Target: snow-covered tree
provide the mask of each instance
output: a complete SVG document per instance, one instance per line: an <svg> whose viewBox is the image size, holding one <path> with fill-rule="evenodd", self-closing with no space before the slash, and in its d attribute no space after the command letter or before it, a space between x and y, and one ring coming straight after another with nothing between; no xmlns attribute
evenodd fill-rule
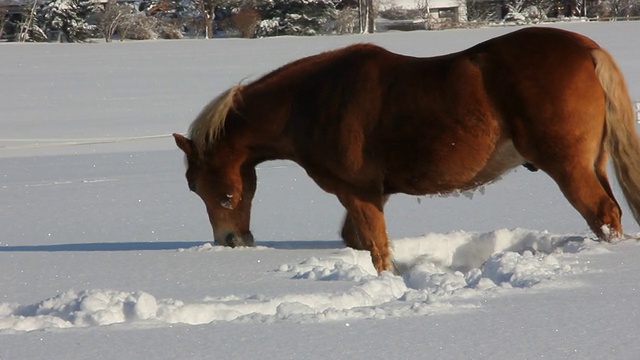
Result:
<svg viewBox="0 0 640 360"><path fill-rule="evenodd" d="M97 20L99 29L107 42L111 42L112 37L118 28L126 19L128 14L132 13L131 7L125 4L119 4L114 0L109 0L104 9L98 13Z"/></svg>
<svg viewBox="0 0 640 360"><path fill-rule="evenodd" d="M601 8L606 15L612 17L617 17L632 16L638 13L636 9L640 10L640 2L637 0L606 0L601 3Z"/></svg>
<svg viewBox="0 0 640 360"><path fill-rule="evenodd" d="M35 0L32 2L27 2L23 8L25 16L23 17L22 21L16 24L16 29L15 39L20 42L40 42L46 40L46 34L39 25L37 19L38 4Z"/></svg>
<svg viewBox="0 0 640 360"><path fill-rule="evenodd" d="M216 0L191 0L190 2L198 15L198 16L201 21L202 27L204 30L204 35L207 40L213 37L213 26L214 12L216 5Z"/></svg>
<svg viewBox="0 0 640 360"><path fill-rule="evenodd" d="M7 10L3 9L0 9L0 39L2 39L4 32L5 23L7 16Z"/></svg>
<svg viewBox="0 0 640 360"><path fill-rule="evenodd" d="M39 22L45 32L59 31L66 41L71 42L82 42L93 36L97 32L97 27L87 23L87 19L95 10L96 3L91 0L50 0L43 5L38 12Z"/></svg>
<svg viewBox="0 0 640 360"><path fill-rule="evenodd" d="M157 39L158 35L154 29L155 29L157 21L154 17L147 16L143 13L139 13L135 14L127 14L117 29L118 34L121 41L125 39L136 40L142 40Z"/></svg>
<svg viewBox="0 0 640 360"><path fill-rule="evenodd" d="M257 26L260 20L260 15L256 9L251 7L240 8L231 18L231 21L234 27L238 29L242 37L247 38L251 38L255 36Z"/></svg>
<svg viewBox="0 0 640 360"><path fill-rule="evenodd" d="M373 0L359 0L358 3L359 15L360 33L374 33L375 29L375 21L374 23L375 15L375 10Z"/></svg>
<svg viewBox="0 0 640 360"><path fill-rule="evenodd" d="M333 23L337 16L336 4L330 0L267 0L256 5L262 19L256 31L257 35L263 37L267 36L286 35L316 35L323 32L323 30L328 24Z"/></svg>
<svg viewBox="0 0 640 360"><path fill-rule="evenodd" d="M336 21L333 29L335 33L342 34L353 33L356 29L359 23L358 14L358 10L354 8L347 7L338 10Z"/></svg>

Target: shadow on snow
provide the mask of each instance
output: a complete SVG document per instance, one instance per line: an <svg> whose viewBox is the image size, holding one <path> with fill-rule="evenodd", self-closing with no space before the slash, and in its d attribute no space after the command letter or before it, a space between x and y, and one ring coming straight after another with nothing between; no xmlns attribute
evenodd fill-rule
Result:
<svg viewBox="0 0 640 360"><path fill-rule="evenodd" d="M0 246L0 252L82 252L105 251L146 251L175 250L186 249L201 246L212 241L174 241L172 242L119 242L87 243L65 244L39 245L11 246ZM324 249L343 248L344 244L340 241L329 241L315 240L313 241L258 241L255 245L276 249Z"/></svg>

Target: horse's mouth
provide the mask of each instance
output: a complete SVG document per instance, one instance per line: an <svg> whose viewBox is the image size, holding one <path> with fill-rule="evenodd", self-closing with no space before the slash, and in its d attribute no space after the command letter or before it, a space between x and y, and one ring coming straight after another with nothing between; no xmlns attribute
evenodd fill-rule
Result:
<svg viewBox="0 0 640 360"><path fill-rule="evenodd" d="M234 232L230 232L224 236L220 239L216 239L215 242L216 244L233 248L238 247L250 247L254 246L254 238L251 232L248 232L242 235Z"/></svg>

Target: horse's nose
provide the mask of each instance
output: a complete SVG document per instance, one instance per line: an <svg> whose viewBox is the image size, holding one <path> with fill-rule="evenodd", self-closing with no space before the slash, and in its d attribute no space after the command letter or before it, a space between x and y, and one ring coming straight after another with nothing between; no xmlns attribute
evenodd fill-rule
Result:
<svg viewBox="0 0 640 360"><path fill-rule="evenodd" d="M240 246L254 246L254 238L251 232L247 232L247 233L242 235L232 232L227 234L224 238L224 242L222 245L228 246L234 248Z"/></svg>
<svg viewBox="0 0 640 360"><path fill-rule="evenodd" d="M227 246L234 248L237 246L242 246L241 242L241 238L238 237L236 233L229 233L225 238L225 242Z"/></svg>

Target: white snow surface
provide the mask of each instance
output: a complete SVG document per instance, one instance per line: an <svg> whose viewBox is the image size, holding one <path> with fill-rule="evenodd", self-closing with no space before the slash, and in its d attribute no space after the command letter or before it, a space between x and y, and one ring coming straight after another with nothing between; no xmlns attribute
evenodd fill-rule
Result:
<svg viewBox="0 0 640 360"><path fill-rule="evenodd" d="M397 52L418 56L432 56L456 51L517 28L477 29L330 37L159 41L100 44L0 44L2 78L0 160L0 359L249 359L425 359L508 359L550 358L635 359L640 352L639 329L640 244L634 239L640 230L625 206L623 224L630 239L612 245L594 241L586 225L546 175L519 169L479 191L446 197L393 197L385 210L395 262L402 275L376 275L368 253L345 248L337 236L343 212L336 199L318 189L294 163L279 161L260 164L252 227L258 247L231 249L211 245L211 231L202 202L187 191L182 155L167 134L185 131L200 109L219 92L240 82L252 80L290 60L353 43L374 42ZM590 36L613 54L626 76L632 98L640 100L640 36L640 22L576 23L554 25ZM618 200L624 201L615 183Z"/></svg>

